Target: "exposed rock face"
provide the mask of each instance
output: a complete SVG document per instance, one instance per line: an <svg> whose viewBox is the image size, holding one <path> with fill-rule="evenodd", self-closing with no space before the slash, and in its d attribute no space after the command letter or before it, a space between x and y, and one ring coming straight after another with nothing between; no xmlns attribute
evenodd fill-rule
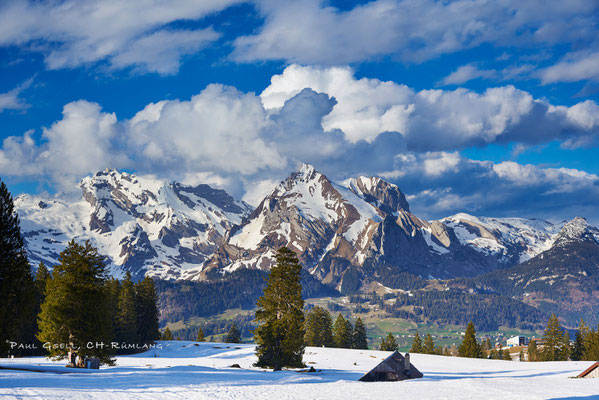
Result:
<svg viewBox="0 0 599 400"><path fill-rule="evenodd" d="M274 252L278 247L285 245L298 252L301 263L313 276L346 292L356 291L365 282L374 280L383 282L402 272L410 272L423 277L447 278L478 275L501 268L505 268L526 260L550 247L560 227L541 220L477 218L466 214L460 214L438 221L427 222L412 214L405 197L398 187L375 177L360 177L336 184L310 166L306 165L279 184L241 226L231 231L220 248L197 277L201 279L210 278L241 268L270 269Z"/></svg>
<svg viewBox="0 0 599 400"><path fill-rule="evenodd" d="M168 279L185 277L187 273L199 270L204 262L220 245L227 230L250 214L250 209L247 204L236 201L224 191L212 188L208 185L188 186L107 170L81 180L82 198L73 201L59 198L48 200L29 195L19 196L15 202L22 221L23 230L30 258L34 262L43 261L51 266L58 262L58 255L71 238L80 241L88 239L109 259L113 274L118 276L125 271L130 271L136 278L146 274Z"/></svg>
<svg viewBox="0 0 599 400"><path fill-rule="evenodd" d="M269 270L278 247L287 246L297 252L303 266L313 277L349 294L374 281L391 286L405 271L427 278L445 278L475 276L520 264L553 247L573 242L599 239L599 231L581 218L559 224L533 219L476 217L466 214L459 214L436 221L426 221L411 213L406 197L397 186L376 177L358 177L336 184L309 165L304 165L274 188L253 212L247 204L235 200L225 192L206 185L191 186L140 177L111 170L100 172L81 181L82 196L75 200L63 198L43 199L37 196L21 195L14 201L21 218L23 232L32 262L43 261L50 265L58 263L58 255L69 240L90 240L109 259L114 275L118 276L127 270L139 277L145 274L166 279L214 279L241 268Z"/></svg>
<svg viewBox="0 0 599 400"><path fill-rule="evenodd" d="M573 326L577 325L582 317L589 326L599 323L599 317L596 312L599 307L599 230L591 226L582 218L577 217L565 224L556 236L550 248L527 261L511 268L497 271L472 279L475 290L495 291L538 308L547 313L556 313L562 319Z"/></svg>

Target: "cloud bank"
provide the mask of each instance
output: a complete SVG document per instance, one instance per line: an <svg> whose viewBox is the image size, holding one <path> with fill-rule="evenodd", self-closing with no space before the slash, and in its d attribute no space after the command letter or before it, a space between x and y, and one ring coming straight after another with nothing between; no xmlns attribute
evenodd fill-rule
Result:
<svg viewBox="0 0 599 400"><path fill-rule="evenodd" d="M360 174L381 176L399 185L410 197L414 210L430 219L462 211L496 216L517 215L561 219L580 214L598 222L599 176L581 171L562 168L544 168L510 162L497 163L471 160L460 155L459 150L466 146L513 141L521 143L543 143L557 138L567 138L572 147L595 141L599 124L597 104L588 101L569 107L551 105L511 86L495 88L479 93L461 89L451 91L435 90L415 91L409 87L371 79L356 79L349 68L307 68L293 65L272 79L272 84L259 95L242 92L232 87L214 84L187 100L168 100L149 104L128 120L119 120L115 114L103 111L100 105L82 100L64 105L62 118L43 130L40 141L31 133L5 139L0 150L0 175L23 179L49 179L59 189L70 187L82 176L110 166L194 184L204 182L222 187L254 204L301 162L310 162L331 178L340 180Z"/></svg>
<svg viewBox="0 0 599 400"><path fill-rule="evenodd" d="M266 0L258 2L260 11L265 17L265 24L257 33L237 38L233 58L239 61L274 60L284 60L291 63L336 65L369 60L388 55L403 62L422 62L443 55L475 47L485 43L500 47L519 47L531 50L566 43L587 46L591 43L597 44L597 28L599 5L592 1L578 0L563 2L536 0L522 1L514 0L490 1L478 0L460 0L445 2L430 0L417 1L405 0L375 0L348 10L339 10L320 0L302 0L291 2Z"/></svg>
<svg viewBox="0 0 599 400"><path fill-rule="evenodd" d="M44 2L32 1L9 0L0 3L0 46L19 46L32 51L41 52L49 69L71 68L103 62L110 68L133 67L142 72L154 72L162 74L177 73L182 57L203 49L218 38L219 34L210 28L198 29L181 28L176 30L171 24L184 20L198 20L228 7L239 1L233 0L183 0L175 2L152 0L125 2L117 0L90 1L82 0L48 1Z"/></svg>

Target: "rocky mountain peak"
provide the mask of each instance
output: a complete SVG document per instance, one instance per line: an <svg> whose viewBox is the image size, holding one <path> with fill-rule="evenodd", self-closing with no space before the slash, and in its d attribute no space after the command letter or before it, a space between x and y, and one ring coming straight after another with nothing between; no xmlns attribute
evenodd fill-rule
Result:
<svg viewBox="0 0 599 400"><path fill-rule="evenodd" d="M554 241L553 246L562 246L574 242L585 241L589 241L597 243L599 242L599 229L590 225L585 218L580 217L576 217L564 224L562 228L559 232Z"/></svg>
<svg viewBox="0 0 599 400"><path fill-rule="evenodd" d="M89 239L110 260L115 276L129 270L137 278L144 274L173 279L182 278L184 274L199 268L221 243L226 232L250 213L250 207L245 203L237 201L224 191L204 184L193 186L108 169L82 179L79 185L83 196L78 200L62 198L47 199L36 196L24 197L19 203L19 212L23 220L23 230L31 261L42 261L51 266L70 239L83 240Z"/></svg>
<svg viewBox="0 0 599 400"><path fill-rule="evenodd" d="M369 203L380 209L384 212L390 214L398 212L402 210L410 213L409 205L404 195L396 185L389 183L378 177L371 177L361 176L357 178L352 178L346 181L346 186L352 191Z"/></svg>

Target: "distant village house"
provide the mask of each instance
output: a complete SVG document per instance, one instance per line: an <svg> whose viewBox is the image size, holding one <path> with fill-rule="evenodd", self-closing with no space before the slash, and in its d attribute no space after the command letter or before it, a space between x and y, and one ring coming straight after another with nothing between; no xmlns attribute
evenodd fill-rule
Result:
<svg viewBox="0 0 599 400"><path fill-rule="evenodd" d="M526 346L528 345L528 341L526 337L524 336L513 336L507 340L507 347L513 347Z"/></svg>

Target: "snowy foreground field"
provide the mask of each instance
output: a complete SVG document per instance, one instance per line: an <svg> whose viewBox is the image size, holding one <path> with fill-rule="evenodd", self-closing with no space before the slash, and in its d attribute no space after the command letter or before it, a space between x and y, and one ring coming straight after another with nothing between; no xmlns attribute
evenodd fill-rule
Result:
<svg viewBox="0 0 599 400"><path fill-rule="evenodd" d="M394 398L419 399L599 399L599 379L569 379L588 367L592 362L565 362L525 363L494 360L483 360L412 354L412 363L425 374L423 379L399 382L371 383L356 380L391 353L376 351L306 348L305 362L321 371L317 373L300 373L293 371L271 372L251 367L255 359L252 345L229 345L220 343L160 342L164 348L132 356L118 357L116 367L105 367L98 371L86 370L66 374L0 370L0 399L82 399L87 398L110 399L370 399L387 399ZM64 362L55 363L39 357L24 359L0 359L0 366L23 366L65 372ZM239 364L241 369L229 368L233 364Z"/></svg>

